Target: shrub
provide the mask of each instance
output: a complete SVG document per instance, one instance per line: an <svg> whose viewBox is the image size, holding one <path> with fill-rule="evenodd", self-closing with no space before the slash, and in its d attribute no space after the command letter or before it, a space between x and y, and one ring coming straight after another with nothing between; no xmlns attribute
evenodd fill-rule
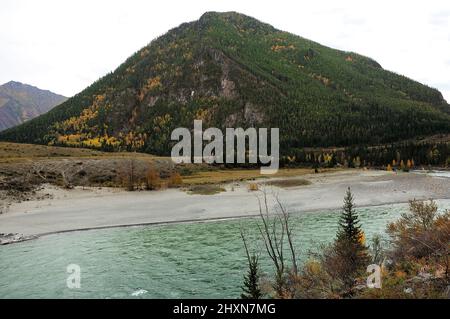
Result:
<svg viewBox="0 0 450 319"><path fill-rule="evenodd" d="M136 166L136 162L134 159L130 159L130 160L126 162L120 170L119 174L122 186L125 187L126 190L131 191L135 191L137 186L137 181Z"/></svg>
<svg viewBox="0 0 450 319"><path fill-rule="evenodd" d="M156 190L160 188L161 188L161 182L160 175L153 167L149 167L149 168L146 175L146 181L145 185L147 190Z"/></svg>
<svg viewBox="0 0 450 319"><path fill-rule="evenodd" d="M411 260L418 261L422 259L431 259L439 265L444 271L447 278L449 276L450 234L450 210L440 215L435 201L424 202L414 200L410 202L410 212L403 214L399 220L389 225L387 231L392 239L393 249L390 256L395 260L401 262Z"/></svg>
<svg viewBox="0 0 450 319"><path fill-rule="evenodd" d="M183 184L183 180L181 176L178 172L174 172L169 176L168 185L169 188L175 188L179 187Z"/></svg>

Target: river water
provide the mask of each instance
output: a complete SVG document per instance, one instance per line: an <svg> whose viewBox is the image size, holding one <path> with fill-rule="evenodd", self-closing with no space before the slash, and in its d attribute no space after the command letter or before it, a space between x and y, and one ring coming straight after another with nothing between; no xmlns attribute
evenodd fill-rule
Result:
<svg viewBox="0 0 450 319"><path fill-rule="evenodd" d="M261 252L263 273L272 274L272 269L257 234L257 218L199 223L107 229L51 235L32 241L0 247L0 298L238 298L241 292L242 278L246 270L246 261L240 234L240 228L245 229L252 249ZM296 245L300 261L305 261L309 251L316 249L322 244L332 241L336 233L339 210L293 214L291 218ZM359 208L360 219L369 244L374 234L383 234L387 224L397 219L401 213L407 211L407 203L374 207ZM69 264L79 265L81 269L81 289L67 289L66 279L69 275L66 271ZM440 208L450 208L450 200L438 201Z"/></svg>

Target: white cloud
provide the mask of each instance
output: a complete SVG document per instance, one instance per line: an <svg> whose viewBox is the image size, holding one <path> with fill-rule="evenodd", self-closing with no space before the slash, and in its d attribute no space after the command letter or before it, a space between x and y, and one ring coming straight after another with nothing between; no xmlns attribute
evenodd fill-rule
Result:
<svg viewBox="0 0 450 319"><path fill-rule="evenodd" d="M450 3L446 1L432 0L426 1L378 1L371 4L360 1L335 1L331 0L315 1L282 0L274 1L210 0L184 1L168 0L159 2L144 0L2 0L0 15L0 84L14 79L70 96L78 92L106 73L113 70L128 57L156 37L184 22L196 20L206 11L236 11L244 13L271 24L279 29L291 32L332 47L366 55L376 60L385 68L407 76L441 90L446 98L450 101L449 79L450 69L448 58L450 54Z"/></svg>

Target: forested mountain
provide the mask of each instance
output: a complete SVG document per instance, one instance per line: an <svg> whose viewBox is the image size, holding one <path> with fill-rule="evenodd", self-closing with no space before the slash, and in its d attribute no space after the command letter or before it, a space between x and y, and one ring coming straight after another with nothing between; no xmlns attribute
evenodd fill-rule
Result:
<svg viewBox="0 0 450 319"><path fill-rule="evenodd" d="M284 155L303 147L316 147L378 144L440 133L450 133L450 108L440 92L400 75L384 70L376 61L355 53L335 50L298 36L278 30L253 18L233 12L225 13L208 12L197 21L183 24L155 40L132 56L112 73L105 76L77 95L42 116L0 134L0 139L10 141L99 148L105 150L134 150L165 155L170 154L171 145L170 134L175 127L192 127L194 119L202 119L205 127L280 127L280 147Z"/></svg>
<svg viewBox="0 0 450 319"><path fill-rule="evenodd" d="M0 131L20 124L45 113L57 105L67 100L67 98L63 96L55 94L49 91L41 90L35 87L17 82L12 81L0 86Z"/></svg>

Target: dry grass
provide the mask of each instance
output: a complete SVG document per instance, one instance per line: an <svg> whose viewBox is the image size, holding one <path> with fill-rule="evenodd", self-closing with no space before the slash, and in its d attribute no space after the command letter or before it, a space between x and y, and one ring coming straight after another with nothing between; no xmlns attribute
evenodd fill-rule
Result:
<svg viewBox="0 0 450 319"><path fill-rule="evenodd" d="M310 185L311 183L310 181L303 179L288 179L284 180L276 180L265 183L265 185L274 186L282 188L286 188L302 186Z"/></svg>
<svg viewBox="0 0 450 319"><path fill-rule="evenodd" d="M60 147L39 145L23 144L3 142L0 142L0 163L4 163L25 162L31 160L51 159L78 158L133 158L142 160L167 159L169 158L152 156L148 154L124 152L111 153L82 148L78 148Z"/></svg>
<svg viewBox="0 0 450 319"><path fill-rule="evenodd" d="M226 170L204 171L194 173L194 174L184 177L184 181L185 185L217 184L230 182L237 181L243 181L258 178L262 176L259 170L240 170L228 169Z"/></svg>
<svg viewBox="0 0 450 319"><path fill-rule="evenodd" d="M177 169L169 157L158 157L147 154L135 153L110 153L80 148L70 148L0 142L0 180L5 188L11 187L21 181L22 187L30 185L36 186L45 183L71 188L77 186L123 187L125 183L128 189L139 189L144 185L151 189L157 185L157 174L166 179ZM149 176L149 167L153 168L156 173ZM130 175L130 162L133 169Z"/></svg>
<svg viewBox="0 0 450 319"><path fill-rule="evenodd" d="M213 195L221 193L226 191L223 187L216 185L193 185L187 189L188 193L194 195Z"/></svg>
<svg viewBox="0 0 450 319"><path fill-rule="evenodd" d="M167 179L175 169L174 165L169 157L158 157L147 154L127 152L113 153L104 152L88 149L12 143L0 142L0 177L4 176L11 180L15 178L31 177L37 183L49 183L59 185L69 183L74 186L96 186L121 187L126 177L129 179L127 188L138 188L144 183L151 188L156 185L149 185L157 181L148 180L148 168L152 167L155 171L154 175L159 174ZM126 172L130 166L130 162L135 166L132 178L128 178L130 174Z"/></svg>
<svg viewBox="0 0 450 319"><path fill-rule="evenodd" d="M200 165L192 164L174 165L169 157L160 157L139 153L109 153L89 149L61 147L0 142L0 176L17 176L27 174L31 171L35 171L43 173L49 182L60 177L62 171L68 171L67 175L74 175L73 185L93 186L97 185L104 186L117 186L120 173L128 166L130 161L136 162L136 174L138 180L143 179L142 184L147 184L148 188L164 188L164 183L168 187L176 187L200 185L217 185L234 182L251 181L256 179L272 177L295 177L313 173L312 169L305 168L285 169L280 169L276 175L261 175L260 169L222 169L204 164ZM156 178L156 174L151 173L149 184L148 167L153 167L156 172L160 174L161 180L161 187L155 187L151 185ZM336 171L340 169L329 169L322 172Z"/></svg>
<svg viewBox="0 0 450 319"><path fill-rule="evenodd" d="M280 169L277 174L271 175L261 175L259 169L250 169L246 170L242 169L232 169L209 171L202 171L196 172L189 176L183 176L184 185L218 184L244 181L272 177L292 177L301 176L314 173L314 170L306 168L296 168L294 169ZM323 169L322 173L339 171L344 169Z"/></svg>

